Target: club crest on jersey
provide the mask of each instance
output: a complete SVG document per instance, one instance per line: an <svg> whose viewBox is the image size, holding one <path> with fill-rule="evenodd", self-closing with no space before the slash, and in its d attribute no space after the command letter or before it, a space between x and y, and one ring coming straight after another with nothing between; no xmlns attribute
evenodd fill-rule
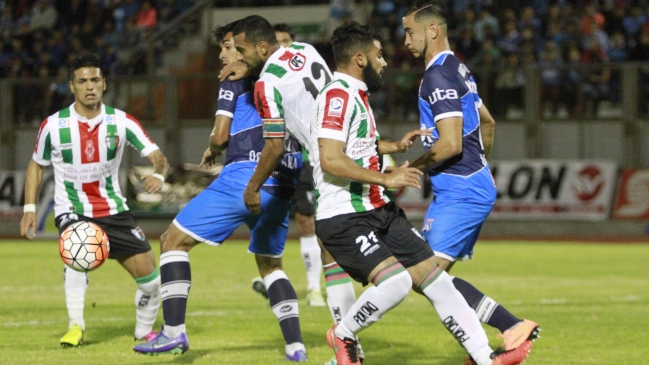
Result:
<svg viewBox="0 0 649 365"><path fill-rule="evenodd" d="M306 57L300 53L296 53L291 59L289 62L289 67L294 71L300 71L304 66L306 62Z"/></svg>
<svg viewBox="0 0 649 365"><path fill-rule="evenodd" d="M58 124L60 128L64 128L69 126L69 120L67 119L60 119L58 122Z"/></svg>
<svg viewBox="0 0 649 365"><path fill-rule="evenodd" d="M88 161L93 161L95 152L95 148L94 144L92 140L88 140L87 142L86 140L86 146L85 150L86 156Z"/></svg>
<svg viewBox="0 0 649 365"><path fill-rule="evenodd" d="M328 111L327 115L329 116L336 117L341 117L344 103L343 99L339 97L335 97L331 99L330 99Z"/></svg>
<svg viewBox="0 0 649 365"><path fill-rule="evenodd" d="M105 141L106 145L109 150L113 150L118 146L119 142L119 136L117 135L111 135L109 134L105 139Z"/></svg>
<svg viewBox="0 0 649 365"><path fill-rule="evenodd" d="M146 240L145 239L145 237L144 233L139 226L131 230L132 234L137 238L142 241Z"/></svg>

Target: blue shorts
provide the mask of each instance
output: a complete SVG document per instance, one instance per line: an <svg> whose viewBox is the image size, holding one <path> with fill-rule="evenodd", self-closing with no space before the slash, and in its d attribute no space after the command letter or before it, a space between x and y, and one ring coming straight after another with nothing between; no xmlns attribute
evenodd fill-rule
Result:
<svg viewBox="0 0 649 365"><path fill-rule="evenodd" d="M275 257L281 257L287 239L290 204L290 200L279 198L264 191L260 191L262 214L254 215L247 210L243 198L244 185L219 177L207 188L189 202L176 217L173 224L182 231L199 242L204 242L210 245L218 246L230 236L236 228L244 223L251 229L249 252Z"/></svg>
<svg viewBox="0 0 649 365"><path fill-rule="evenodd" d="M470 259L473 255L473 248L478 238L482 226L494 206L473 203L453 201L449 202L437 202L433 201L429 207L423 224L422 233L435 254L440 257L452 261Z"/></svg>

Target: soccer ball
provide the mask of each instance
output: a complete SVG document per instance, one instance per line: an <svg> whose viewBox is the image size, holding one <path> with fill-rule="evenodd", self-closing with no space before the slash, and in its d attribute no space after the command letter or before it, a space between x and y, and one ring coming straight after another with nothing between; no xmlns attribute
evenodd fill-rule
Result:
<svg viewBox="0 0 649 365"><path fill-rule="evenodd" d="M101 227L91 222L80 221L72 224L65 229L61 235L59 242L59 247L60 255L64 263L69 267L77 271L84 272L90 271L96 269L102 265L109 255L109 242L108 237Z"/></svg>

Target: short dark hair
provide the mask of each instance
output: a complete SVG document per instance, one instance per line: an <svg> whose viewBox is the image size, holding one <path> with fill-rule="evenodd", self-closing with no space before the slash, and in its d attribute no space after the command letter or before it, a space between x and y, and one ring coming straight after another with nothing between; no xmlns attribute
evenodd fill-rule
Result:
<svg viewBox="0 0 649 365"><path fill-rule="evenodd" d="M252 15L237 21L232 31L234 37L241 33L245 33L246 42L256 45L259 42L263 41L272 46L277 44L275 33L270 23L263 17L256 15Z"/></svg>
<svg viewBox="0 0 649 365"><path fill-rule="evenodd" d="M99 55L94 53L84 53L77 56L71 63L69 69L69 74L70 80L74 80L74 72L79 69L84 67L99 68L103 78L103 73L101 59Z"/></svg>
<svg viewBox="0 0 649 365"><path fill-rule="evenodd" d="M340 65L347 65L358 51L365 52L370 48L375 40L381 41L381 35L371 25L360 25L357 21L352 21L335 29L331 38L331 42L336 63Z"/></svg>
<svg viewBox="0 0 649 365"><path fill-rule="evenodd" d="M295 40L295 33L291 27L288 24L284 23L280 23L273 26L273 30L276 32L283 32L288 33L292 40Z"/></svg>
<svg viewBox="0 0 649 365"><path fill-rule="evenodd" d="M217 27L214 32L214 33L217 43L219 43L223 42L224 38L227 33L232 32L235 26L237 21L235 21L225 25Z"/></svg>
<svg viewBox="0 0 649 365"><path fill-rule="evenodd" d="M408 16L415 13L415 21L419 21L427 17L436 17L442 19L446 23L448 19L448 9L445 4L438 0L419 0L413 5L405 12L404 16Z"/></svg>

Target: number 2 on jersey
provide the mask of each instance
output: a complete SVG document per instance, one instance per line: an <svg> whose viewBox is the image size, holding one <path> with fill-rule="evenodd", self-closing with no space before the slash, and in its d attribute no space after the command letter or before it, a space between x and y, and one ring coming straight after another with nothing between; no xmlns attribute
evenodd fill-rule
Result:
<svg viewBox="0 0 649 365"><path fill-rule="evenodd" d="M329 74L326 70L326 66L316 62L311 64L311 69L313 80L308 77L303 78L304 85L307 91L310 92L315 100L319 92L325 85L329 84L331 80ZM315 85L314 80L320 80L324 73L324 84L319 88Z"/></svg>

